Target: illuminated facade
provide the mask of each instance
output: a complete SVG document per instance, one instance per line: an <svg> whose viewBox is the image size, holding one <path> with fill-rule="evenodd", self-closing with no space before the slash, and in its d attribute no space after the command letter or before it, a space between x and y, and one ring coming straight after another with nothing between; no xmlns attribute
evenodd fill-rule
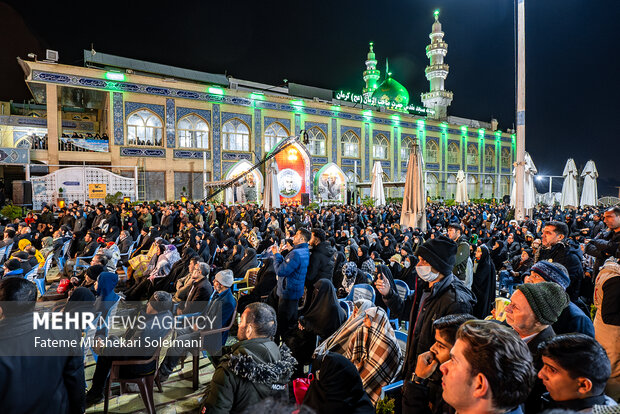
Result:
<svg viewBox="0 0 620 414"><path fill-rule="evenodd" d="M443 111L450 103L453 94L444 90L445 76L427 68L432 93L439 92L442 98L429 100L422 94L423 107L416 107L409 102L409 93L387 73L382 83L371 43L359 95L330 91L290 84L285 87L275 87L225 76L185 70L85 51L89 68L20 60L28 84L38 104L24 107L4 103L0 123L1 147L28 151L32 164L48 164L33 169L33 175L56 170L56 165L108 165L112 171L127 177L138 176L138 194L141 199L178 200L184 192L191 200L203 197L203 169L208 182L230 178L259 160L284 137L306 131L310 143L294 146L295 154L282 154L280 171L287 169L288 194L309 193L312 200L332 199L343 194L345 184L338 170L349 180L370 181L373 162L381 161L386 181L404 181L409 153L415 140L419 141L426 164L427 189L431 198L453 198L456 191L456 175L459 169L466 171L470 198L503 196L510 193L512 163L515 155L515 135L497 130L496 122L489 123L448 116ZM436 20L431 37L431 69L442 65L445 54L442 38L435 34ZM108 134L109 140L70 140L73 132ZM23 169L3 167L5 179L23 179ZM263 170L254 180L258 189L263 188ZM402 196L402 189L387 190L387 196ZM319 180L315 177L318 171L327 175ZM298 174L302 181L298 186L295 180Z"/></svg>

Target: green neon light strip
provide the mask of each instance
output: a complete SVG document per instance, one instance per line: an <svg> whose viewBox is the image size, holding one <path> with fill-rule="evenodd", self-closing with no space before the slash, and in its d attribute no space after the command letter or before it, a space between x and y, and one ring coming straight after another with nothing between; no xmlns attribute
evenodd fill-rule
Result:
<svg viewBox="0 0 620 414"><path fill-rule="evenodd" d="M263 93L252 93L250 96L251 99L258 100L264 100L265 98Z"/></svg>

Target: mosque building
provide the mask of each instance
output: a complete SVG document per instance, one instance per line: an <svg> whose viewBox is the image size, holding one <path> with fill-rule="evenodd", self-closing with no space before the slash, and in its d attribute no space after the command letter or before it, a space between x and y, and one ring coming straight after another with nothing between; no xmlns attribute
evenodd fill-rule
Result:
<svg viewBox="0 0 620 414"><path fill-rule="evenodd" d="M370 43L362 75L363 87L357 92L325 89L292 83L277 86L114 56L92 51L84 51L84 67L60 64L56 62L18 59L36 104L0 103L0 172L9 193L11 180L31 180L35 207L64 195L68 199L99 201L101 194L119 192L133 200L203 199L205 183L222 182L249 170L286 137L306 132L308 143L297 142L275 156L282 204L300 202L304 193L314 202L344 202L352 184L370 182L374 162L380 161L386 183L404 182L409 154L417 141L425 161L426 186L431 199L454 199L457 173L461 168L467 175L469 198L499 198L510 193L511 172L516 150L514 131L499 131L496 120L485 122L447 115L454 94L444 88L450 67L445 62L447 47L437 11L426 52L429 63L425 70L430 90L414 98L389 70L387 58L384 74L378 69L374 43ZM241 186L227 191L223 197L226 202L260 201L263 192L265 167L254 170ZM402 196L402 187L388 190L387 196Z"/></svg>

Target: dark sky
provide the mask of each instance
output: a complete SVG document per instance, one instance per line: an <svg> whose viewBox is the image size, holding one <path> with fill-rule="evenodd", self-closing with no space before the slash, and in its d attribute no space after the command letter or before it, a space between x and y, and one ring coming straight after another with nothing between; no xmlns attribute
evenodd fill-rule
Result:
<svg viewBox="0 0 620 414"><path fill-rule="evenodd" d="M423 72L427 62L424 50L433 19L432 13L437 7L449 47L446 60L451 70L445 85L455 93L449 114L487 121L495 117L504 131L514 125L514 0L501 0L271 1L175 1L161 7L155 2L108 0L93 3L97 9L88 9L84 1L43 2L35 1L0 2L0 99L20 101L31 98L14 57L25 57L31 51L42 57L46 48L60 51L60 63L82 65L82 50L93 44L96 51L203 71L231 74L235 77L278 85L285 78L293 82L334 89L360 90L368 41L373 41L382 72L386 56L394 77L408 88L413 101L419 102L419 93L429 89ZM526 150L531 154L540 174L561 175L567 158L573 157L580 170L588 159L595 160L599 173L599 195L618 195L614 186L620 186L619 135L617 131L620 61L620 0L526 0L527 97Z"/></svg>

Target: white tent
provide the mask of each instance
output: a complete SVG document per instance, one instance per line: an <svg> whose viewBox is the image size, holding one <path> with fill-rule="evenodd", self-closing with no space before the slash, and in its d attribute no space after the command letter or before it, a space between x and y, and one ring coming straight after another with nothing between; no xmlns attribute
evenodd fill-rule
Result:
<svg viewBox="0 0 620 414"><path fill-rule="evenodd" d="M456 191L455 202L460 203L467 203L469 200L467 192L467 185L466 178L465 174L463 170L459 170L456 177L457 184L456 185Z"/></svg>
<svg viewBox="0 0 620 414"><path fill-rule="evenodd" d="M578 207L579 201L578 197L577 184L578 171L575 164L574 160L572 158L568 158L565 168L563 172L564 181L562 189L562 198L560 204L562 209L569 207L575 208Z"/></svg>
<svg viewBox="0 0 620 414"><path fill-rule="evenodd" d="M280 198L278 181L277 177L278 173L278 168L275 160L271 160L266 170L266 174L265 193L263 199L263 205L266 210L269 210L273 208L280 208Z"/></svg>
<svg viewBox="0 0 620 414"><path fill-rule="evenodd" d="M386 203L385 194L383 184L383 178L382 176L383 172L380 161L376 161L373 168L372 173L372 178L370 196L374 201L374 205L377 206L385 205Z"/></svg>
<svg viewBox="0 0 620 414"><path fill-rule="evenodd" d="M417 145L414 145L414 150L410 152L409 160L405 183L401 217L400 222L401 226L406 226L414 228L419 228L425 232L426 230L426 197L423 167L423 161Z"/></svg>
<svg viewBox="0 0 620 414"><path fill-rule="evenodd" d="M598 202L597 180L598 174L594 161L590 160L586 163L581 175L584 178L580 204L581 207L588 206L596 206Z"/></svg>
<svg viewBox="0 0 620 414"><path fill-rule="evenodd" d="M536 191L534 183L534 177L537 173L537 169L531 157L528 152L525 152L524 160L525 164L524 171L524 210L533 209L536 205ZM513 183L511 193L510 205L515 208L516 202L516 185L514 181L516 176L516 167L513 170Z"/></svg>

